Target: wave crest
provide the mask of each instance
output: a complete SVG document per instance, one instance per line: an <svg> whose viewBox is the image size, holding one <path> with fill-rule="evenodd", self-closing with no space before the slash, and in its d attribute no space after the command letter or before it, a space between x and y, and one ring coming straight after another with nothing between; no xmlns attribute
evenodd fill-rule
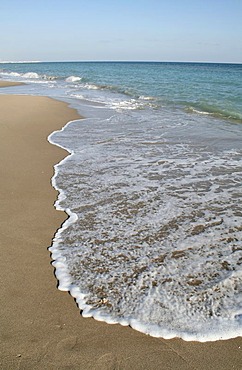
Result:
<svg viewBox="0 0 242 370"><path fill-rule="evenodd" d="M68 82L77 82L81 80L81 78L77 76L70 76L66 78L65 81Z"/></svg>
<svg viewBox="0 0 242 370"><path fill-rule="evenodd" d="M220 108L221 107L214 106L207 104L197 104L189 105L189 103L185 110L190 113L194 113L204 115L209 115L214 117L217 118L233 121L238 123L242 123L242 115L237 112L235 112Z"/></svg>
<svg viewBox="0 0 242 370"><path fill-rule="evenodd" d="M37 73L33 72L28 72L24 74L21 76L25 78L38 79L39 77L39 75Z"/></svg>

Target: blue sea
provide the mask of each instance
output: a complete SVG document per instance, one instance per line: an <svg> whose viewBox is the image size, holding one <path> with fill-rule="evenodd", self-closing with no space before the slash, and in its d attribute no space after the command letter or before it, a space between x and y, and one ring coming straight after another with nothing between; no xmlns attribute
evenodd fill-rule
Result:
<svg viewBox="0 0 242 370"><path fill-rule="evenodd" d="M128 325L151 336L167 338L179 337L188 340L206 341L231 338L242 335L242 140L242 64L131 62L48 62L42 63L0 63L0 76L3 80L22 81L25 85L3 89L0 93L43 95L67 102L86 118L71 122L48 138L50 142L66 149L70 154L56 166L52 184L60 192L55 208L65 210L69 218L56 233L50 248L60 289L71 292L84 316L107 322Z"/></svg>

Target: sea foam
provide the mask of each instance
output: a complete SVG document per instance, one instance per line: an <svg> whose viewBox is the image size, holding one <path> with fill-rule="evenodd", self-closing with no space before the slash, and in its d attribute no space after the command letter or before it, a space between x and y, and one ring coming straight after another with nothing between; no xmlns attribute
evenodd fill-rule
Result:
<svg viewBox="0 0 242 370"><path fill-rule="evenodd" d="M27 78L34 79L38 79L39 77L39 75L37 73L33 72L28 72L24 74L23 73L22 77Z"/></svg>
<svg viewBox="0 0 242 370"><path fill-rule="evenodd" d="M67 77L65 81L68 82L77 82L81 80L81 78L77 76L69 76L68 79Z"/></svg>

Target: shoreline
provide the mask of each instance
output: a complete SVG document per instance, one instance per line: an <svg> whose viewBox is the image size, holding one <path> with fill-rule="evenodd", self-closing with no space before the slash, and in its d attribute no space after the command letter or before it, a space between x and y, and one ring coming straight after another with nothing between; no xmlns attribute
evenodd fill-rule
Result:
<svg viewBox="0 0 242 370"><path fill-rule="evenodd" d="M110 325L87 318L83 318L72 297L56 288L57 282L48 249L56 231L66 219L65 213L54 208L53 204L57 196L57 192L52 186L53 166L69 154L64 150L48 142L47 138L52 132L60 129L69 121L80 118L77 112L65 103L44 97L12 95L0 95L1 174L1 220L0 224L1 240L1 263L0 276L1 280L0 351L0 369L79 369L188 369L240 369L242 361L242 338L213 342L186 342L180 339L165 340L161 338L154 338L120 325Z"/></svg>

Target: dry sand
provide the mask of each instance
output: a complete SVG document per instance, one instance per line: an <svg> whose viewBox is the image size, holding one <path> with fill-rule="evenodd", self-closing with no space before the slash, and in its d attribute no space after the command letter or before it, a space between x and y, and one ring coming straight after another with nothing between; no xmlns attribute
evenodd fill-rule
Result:
<svg viewBox="0 0 242 370"><path fill-rule="evenodd" d="M199 369L203 370L242 369L242 338L210 343L186 342L179 339L167 340L149 337L130 328L117 325L110 325L81 317L80 313L73 299L68 293L59 291L56 287L56 281L49 253L47 249L56 230L65 219L65 214L54 209L53 204L57 195L50 182L53 172L53 165L66 155L65 151L48 143L46 139L51 132L60 128L67 122L78 117L76 111L69 108L67 104L43 97L0 95L0 150L1 154L0 207L0 280L1 284L0 301L0 369L5 370L79 369L113 369L153 369L176 370Z"/></svg>

